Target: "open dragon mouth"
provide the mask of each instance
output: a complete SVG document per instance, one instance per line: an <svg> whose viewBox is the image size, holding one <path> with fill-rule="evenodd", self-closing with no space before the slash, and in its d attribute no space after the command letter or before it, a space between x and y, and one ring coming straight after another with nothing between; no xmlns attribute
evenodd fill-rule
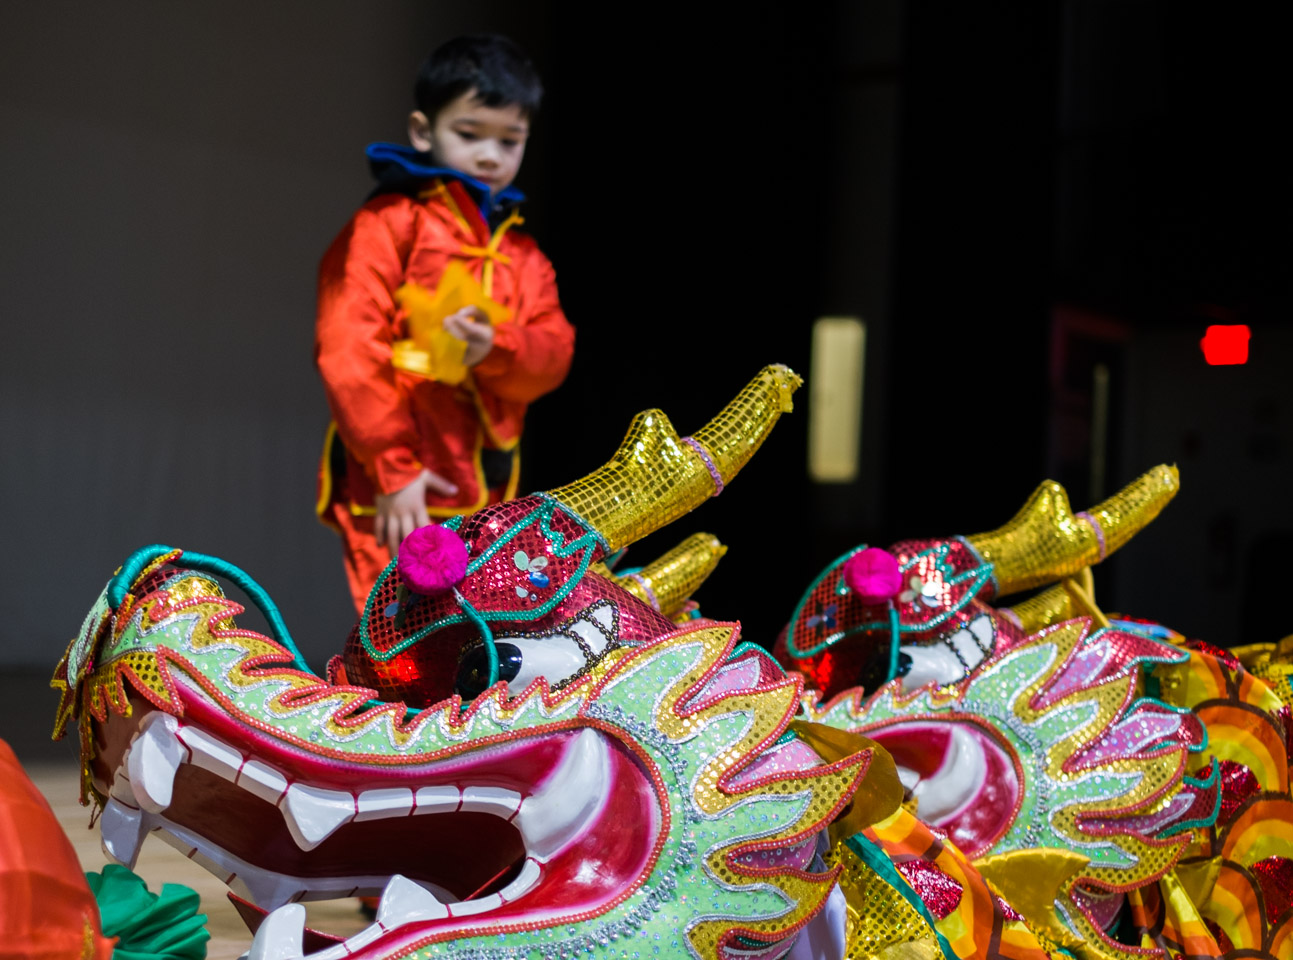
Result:
<svg viewBox="0 0 1293 960"><path fill-rule="evenodd" d="M589 725L479 747L427 764L411 758L380 768L319 756L248 732L187 684L185 715L180 719L136 701L132 717L100 726L100 751L93 764L96 787L108 797L100 823L105 852L129 867L147 834L153 833L225 881L234 893L271 912L257 932L257 942L277 957L302 956L303 909L289 906L299 901L381 894L376 923L343 942L310 955L324 958L350 956L380 942L375 954L387 956L417 940L440 940L483 922L504 927L597 914L622 899L651 868L662 827L662 804L640 760L620 739Z"/></svg>
<svg viewBox="0 0 1293 960"><path fill-rule="evenodd" d="M969 857L983 855L1006 830L1018 809L1022 786L1015 757L981 722L965 716L951 721L940 718L920 718L892 721L864 729L866 735L881 744L893 757L905 789L917 800L919 818L946 832Z"/></svg>

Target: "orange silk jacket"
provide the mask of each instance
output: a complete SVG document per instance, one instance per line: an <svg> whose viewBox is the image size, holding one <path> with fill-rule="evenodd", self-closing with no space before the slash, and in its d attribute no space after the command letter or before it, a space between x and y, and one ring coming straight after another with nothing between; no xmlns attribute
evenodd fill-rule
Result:
<svg viewBox="0 0 1293 960"><path fill-rule="evenodd" d="M318 512L326 520L333 502L344 502L355 515L372 514L374 492L391 493L409 484L425 466L458 486L456 497L428 494L428 511L437 517L478 510L489 498L480 457L483 447L513 452L521 435L527 404L561 384L571 364L575 332L560 309L553 267L531 238L511 228L522 221L515 211L493 209L494 228L480 202L489 203L487 189L450 171L437 171L396 156L407 174L431 173L406 192L380 193L364 204L331 245L320 267L315 356L333 417L321 464ZM495 327L494 347L459 386L449 386L393 367L392 342L408 336L405 317L393 294L405 282L416 282L432 292L450 259L462 260L490 297L513 311L510 320ZM506 497L514 495L520 460L514 456ZM375 144L392 154L418 158L410 150Z"/></svg>

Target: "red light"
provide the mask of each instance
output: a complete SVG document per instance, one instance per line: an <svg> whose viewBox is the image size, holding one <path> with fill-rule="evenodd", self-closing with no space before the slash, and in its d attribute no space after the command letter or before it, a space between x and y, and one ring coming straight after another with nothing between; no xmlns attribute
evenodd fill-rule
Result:
<svg viewBox="0 0 1293 960"><path fill-rule="evenodd" d="M1210 365L1238 365L1247 363L1249 348L1250 330L1247 325L1209 325L1206 330L1204 338L1200 341L1206 362Z"/></svg>

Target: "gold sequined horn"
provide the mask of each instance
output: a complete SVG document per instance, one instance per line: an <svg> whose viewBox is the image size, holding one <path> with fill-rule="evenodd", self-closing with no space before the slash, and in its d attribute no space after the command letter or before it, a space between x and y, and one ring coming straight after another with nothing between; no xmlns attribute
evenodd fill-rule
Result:
<svg viewBox="0 0 1293 960"><path fill-rule="evenodd" d="M682 610L687 601L715 569L727 549L714 535L702 532L693 534L681 543L633 574L618 576L601 564L594 565L594 571L608 578L670 619Z"/></svg>
<svg viewBox="0 0 1293 960"><path fill-rule="evenodd" d="M1173 466L1160 464L1097 506L1075 515L1063 486L1053 481L1042 482L1023 507L1003 528L966 538L986 560L994 565L1000 597L1075 575L1119 549L1158 515L1179 489L1179 471Z"/></svg>
<svg viewBox="0 0 1293 960"><path fill-rule="evenodd" d="M668 525L723 489L759 448L783 412L792 410L791 394L803 381L786 366L774 365L763 368L730 404L691 437L681 438L663 412L652 409L636 415L621 446L608 463L582 479L551 491L549 495L576 513L601 533L612 552Z"/></svg>
<svg viewBox="0 0 1293 960"><path fill-rule="evenodd" d="M1027 634L1032 634L1043 628L1081 615L1078 605L1073 595L1060 583L1008 609L1013 613L1021 628Z"/></svg>
<svg viewBox="0 0 1293 960"><path fill-rule="evenodd" d="M1089 568L1085 568L1075 576L1066 578L1059 583L1010 608L1003 608L1012 612L1019 625L1026 634L1032 634L1050 625L1081 616L1091 617L1099 626L1106 627L1110 625L1108 619L1095 603L1093 579Z"/></svg>

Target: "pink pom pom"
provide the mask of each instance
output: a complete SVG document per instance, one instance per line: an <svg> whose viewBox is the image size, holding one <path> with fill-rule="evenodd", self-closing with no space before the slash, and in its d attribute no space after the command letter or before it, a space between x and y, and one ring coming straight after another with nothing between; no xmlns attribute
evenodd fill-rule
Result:
<svg viewBox="0 0 1293 960"><path fill-rule="evenodd" d="M437 524L432 524L414 530L401 542L398 553L398 571L408 589L418 594L433 595L445 592L462 581L466 575L468 559L467 547L455 532Z"/></svg>
<svg viewBox="0 0 1293 960"><path fill-rule="evenodd" d="M898 594L901 588L901 573L897 559L885 549L871 547L863 550L851 557L844 566L843 577L850 589L866 604L879 604L890 600Z"/></svg>

